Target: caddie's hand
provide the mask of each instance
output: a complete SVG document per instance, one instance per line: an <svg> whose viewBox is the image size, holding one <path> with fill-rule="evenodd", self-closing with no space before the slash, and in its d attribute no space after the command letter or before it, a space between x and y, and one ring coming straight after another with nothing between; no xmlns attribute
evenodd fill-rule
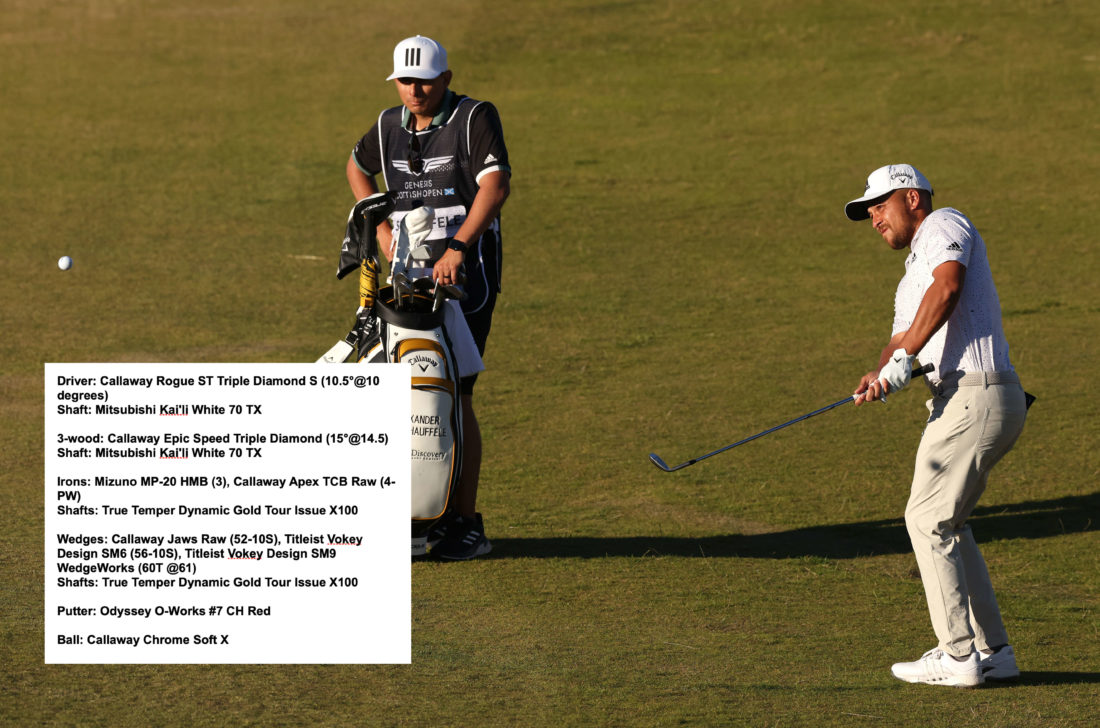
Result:
<svg viewBox="0 0 1100 728"><path fill-rule="evenodd" d="M880 383L885 383L889 387L888 392L898 392L910 383L912 374L912 365L915 359L915 355L909 355L905 349L899 348L894 351L889 361L879 372Z"/></svg>
<svg viewBox="0 0 1100 728"><path fill-rule="evenodd" d="M439 260L433 264L433 279L441 284L448 285L454 285L459 283L459 272L464 260L464 256L462 252L452 249L448 249Z"/></svg>
<svg viewBox="0 0 1100 728"><path fill-rule="evenodd" d="M393 246L393 229L387 222L378 226L377 231L377 239L380 249L388 261L392 263L393 259L393 252L391 249Z"/></svg>

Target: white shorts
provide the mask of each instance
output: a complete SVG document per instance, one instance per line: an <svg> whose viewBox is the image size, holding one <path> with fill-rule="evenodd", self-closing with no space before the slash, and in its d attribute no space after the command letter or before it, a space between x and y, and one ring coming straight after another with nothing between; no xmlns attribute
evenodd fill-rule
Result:
<svg viewBox="0 0 1100 728"><path fill-rule="evenodd" d="M484 371L485 367L458 301L450 299L445 301L444 318L444 328L452 346L460 378L470 376Z"/></svg>

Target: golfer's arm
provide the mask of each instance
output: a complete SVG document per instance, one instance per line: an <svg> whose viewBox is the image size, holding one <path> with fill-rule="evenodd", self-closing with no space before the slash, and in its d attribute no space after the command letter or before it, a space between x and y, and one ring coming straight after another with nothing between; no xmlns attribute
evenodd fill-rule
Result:
<svg viewBox="0 0 1100 728"><path fill-rule="evenodd" d="M948 261L936 267L933 271L934 281L925 293L912 324L908 330L902 334L896 348L903 348L912 356L921 351L935 333L947 322L960 299L965 278L966 267L956 261Z"/></svg>
<svg viewBox="0 0 1100 728"><path fill-rule="evenodd" d="M905 336L907 332L900 332L893 336L887 346L882 350L878 364L878 370L881 370L891 358L894 351L901 346L901 342Z"/></svg>
<svg viewBox="0 0 1100 728"><path fill-rule="evenodd" d="M485 175L481 180L479 189L464 221L454 237L468 243L475 241L486 231L499 214L510 193L509 173L501 171Z"/></svg>

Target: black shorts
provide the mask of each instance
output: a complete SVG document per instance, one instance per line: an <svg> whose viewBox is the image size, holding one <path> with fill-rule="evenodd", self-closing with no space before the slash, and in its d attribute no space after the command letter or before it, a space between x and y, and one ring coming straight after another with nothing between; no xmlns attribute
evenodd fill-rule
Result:
<svg viewBox="0 0 1100 728"><path fill-rule="evenodd" d="M466 288L468 296L461 304L466 321L471 331L480 355L484 356L487 341L491 327L493 312L500 289L501 259L501 245L499 235L492 230L483 235L479 246L469 251L466 262L467 281ZM460 386L462 394L470 395L479 375L475 374L461 379Z"/></svg>

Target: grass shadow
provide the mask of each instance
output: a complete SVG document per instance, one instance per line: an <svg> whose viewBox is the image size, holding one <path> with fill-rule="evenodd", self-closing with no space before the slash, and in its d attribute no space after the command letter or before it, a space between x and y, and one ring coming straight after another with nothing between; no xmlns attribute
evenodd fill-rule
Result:
<svg viewBox="0 0 1100 728"><path fill-rule="evenodd" d="M1034 686L1045 686L1091 684L1100 683L1100 673L1092 672L1065 672L1043 671L1022 671L1017 679L1009 681L991 681L987 680L984 684L983 689Z"/></svg>
<svg viewBox="0 0 1100 728"><path fill-rule="evenodd" d="M833 559L844 559L886 554L909 553L911 548L901 517L895 519L817 526L770 533L744 535L734 534L697 537L637 536L615 537L492 538L494 550L487 558L570 558L635 557L650 555L769 558L819 557ZM1037 539L1095 530L1094 516L1100 512L1100 492L1092 494L977 508L969 520L980 543L1008 539Z"/></svg>

